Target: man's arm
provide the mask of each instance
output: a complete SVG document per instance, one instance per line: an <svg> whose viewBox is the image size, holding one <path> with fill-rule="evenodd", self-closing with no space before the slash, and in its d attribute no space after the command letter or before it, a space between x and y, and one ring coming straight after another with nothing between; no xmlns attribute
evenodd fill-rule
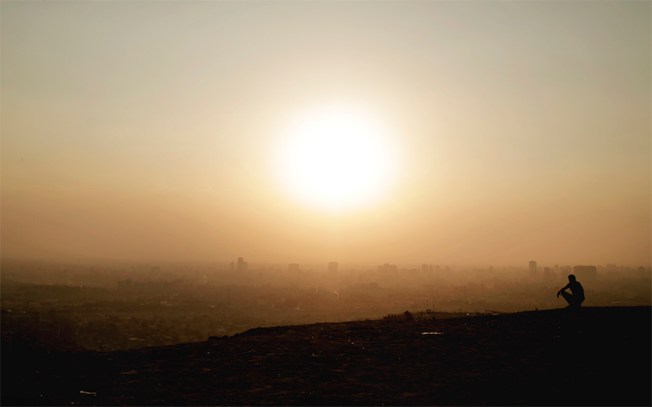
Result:
<svg viewBox="0 0 652 407"><path fill-rule="evenodd" d="M557 297L559 297L561 295L562 291L563 291L570 287L570 283L567 284L567 285L560 289L557 293Z"/></svg>

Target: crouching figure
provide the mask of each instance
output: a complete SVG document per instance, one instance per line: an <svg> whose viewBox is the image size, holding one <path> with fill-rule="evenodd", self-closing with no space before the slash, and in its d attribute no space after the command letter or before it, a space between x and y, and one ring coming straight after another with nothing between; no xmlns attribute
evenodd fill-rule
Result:
<svg viewBox="0 0 652 407"><path fill-rule="evenodd" d="M557 297L562 296L566 300L568 304L568 308L580 308L582 303L585 299L584 290L581 284L576 279L575 275L571 274L568 277L569 283L557 292ZM565 290L570 290L570 294L568 291Z"/></svg>

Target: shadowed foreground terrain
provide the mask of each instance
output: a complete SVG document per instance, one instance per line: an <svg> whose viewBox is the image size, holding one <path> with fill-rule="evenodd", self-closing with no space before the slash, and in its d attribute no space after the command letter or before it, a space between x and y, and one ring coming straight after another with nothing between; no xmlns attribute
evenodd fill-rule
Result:
<svg viewBox="0 0 652 407"><path fill-rule="evenodd" d="M585 308L577 312L554 310L445 319L412 318L407 314L379 320L252 329L236 336L213 338L205 342L127 351L58 353L29 348L17 343L2 343L2 404L95 405L220 405L229 404L280 405L421 405L425 404L562 405L651 405L651 312L649 307L623 307L619 308Z"/></svg>

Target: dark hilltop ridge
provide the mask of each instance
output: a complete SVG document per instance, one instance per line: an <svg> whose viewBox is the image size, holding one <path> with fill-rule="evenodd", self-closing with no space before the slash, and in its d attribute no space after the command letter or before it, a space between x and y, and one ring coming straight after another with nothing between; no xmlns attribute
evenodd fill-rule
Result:
<svg viewBox="0 0 652 407"><path fill-rule="evenodd" d="M253 329L230 337L213 337L205 342L116 352L48 352L16 343L2 343L2 405L619 405L651 405L651 340L652 320L650 307L595 307L573 311L562 309L495 315L476 315L443 319L429 314L399 314L376 320Z"/></svg>

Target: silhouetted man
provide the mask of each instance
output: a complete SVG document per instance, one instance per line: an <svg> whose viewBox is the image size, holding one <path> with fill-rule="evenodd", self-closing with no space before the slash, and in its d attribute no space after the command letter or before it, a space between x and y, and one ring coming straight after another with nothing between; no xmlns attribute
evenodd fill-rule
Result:
<svg viewBox="0 0 652 407"><path fill-rule="evenodd" d="M579 308L585 299L584 290L582 286L576 279L575 275L571 274L568 277L569 283L557 292L557 296L558 298L561 294L568 303L568 308ZM569 289L570 293L565 290Z"/></svg>

